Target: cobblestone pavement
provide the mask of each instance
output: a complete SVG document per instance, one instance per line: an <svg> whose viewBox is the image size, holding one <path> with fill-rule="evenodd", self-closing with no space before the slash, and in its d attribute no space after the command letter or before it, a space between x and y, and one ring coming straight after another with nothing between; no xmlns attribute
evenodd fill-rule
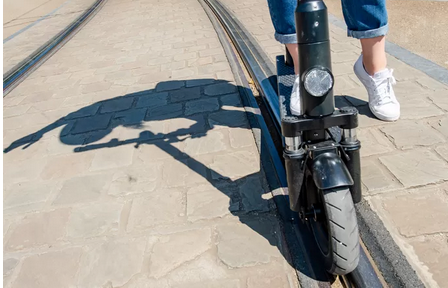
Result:
<svg viewBox="0 0 448 288"><path fill-rule="evenodd" d="M448 87L389 55L388 61L398 82L394 88L402 107L402 119L395 123L386 123L374 119L367 106L367 93L353 73L352 67L360 52L360 46L357 40L345 37L347 32L331 24L331 45L336 95L352 95L344 97L338 97L341 102L357 106L361 113L359 135L362 145L362 177L364 193L372 208L376 211L395 240L428 287L444 287L448 281L448 217ZM265 1L259 0L238 1L234 0L221 0L233 12L273 61L276 55L284 53L283 47L274 40L274 32Z"/></svg>
<svg viewBox="0 0 448 288"><path fill-rule="evenodd" d="M4 74L56 35L83 13L94 3L94 0L70 0L61 5L60 9L53 14L39 21L36 18L36 24L27 29L22 32L16 31L17 35L10 35L11 39L6 39L6 41L3 45L3 68ZM18 19L5 24L4 26L10 29L19 23L29 20L27 19ZM28 24L32 24L33 20Z"/></svg>
<svg viewBox="0 0 448 288"><path fill-rule="evenodd" d="M275 211L271 203L251 131L241 105L227 60L209 20L196 0L176 1L122 1L110 0L93 20L56 54L4 99L4 226L4 282L6 287L214 287L284 287L297 286L295 275L289 264ZM366 196L406 255L430 288L448 282L447 218L448 214L448 128L448 88L394 58L389 58L398 82L396 91L402 104L402 120L396 123L385 123L373 119L366 106L367 95L352 73L352 64L360 52L358 42L346 38L344 30L331 26L336 92L350 96L337 99L358 106L361 113L360 137L363 144L363 182ZM235 13L272 59L284 50L274 39L266 3L260 0L238 1L222 0Z"/></svg>
<svg viewBox="0 0 448 288"><path fill-rule="evenodd" d="M101 287L226 287L231 288L298 287L296 276L289 263L278 218L260 164L259 155L224 52L209 20L197 0L148 0L126 1L109 0L99 13L67 44L4 99L4 287L22 288Z"/></svg>

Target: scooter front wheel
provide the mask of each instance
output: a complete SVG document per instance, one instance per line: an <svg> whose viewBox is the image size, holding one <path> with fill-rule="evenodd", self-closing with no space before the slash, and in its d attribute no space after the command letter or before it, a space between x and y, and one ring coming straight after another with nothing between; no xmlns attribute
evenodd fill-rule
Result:
<svg viewBox="0 0 448 288"><path fill-rule="evenodd" d="M316 189L316 194L308 199L315 199L312 203L308 202L313 208L315 215L310 221L311 228L314 236L325 262L326 270L330 273L336 275L344 275L353 271L358 266L360 252L359 235L356 213L350 191L348 187L340 187L338 188L324 190Z"/></svg>

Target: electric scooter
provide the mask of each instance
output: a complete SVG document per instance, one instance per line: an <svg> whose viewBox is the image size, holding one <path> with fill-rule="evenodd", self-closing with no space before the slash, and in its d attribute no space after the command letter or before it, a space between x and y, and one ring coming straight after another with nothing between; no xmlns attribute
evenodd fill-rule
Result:
<svg viewBox="0 0 448 288"><path fill-rule="evenodd" d="M290 209L298 213L300 219L309 225L324 261L326 270L333 275L344 275L353 271L358 266L360 251L359 234L356 214L354 204L361 201L360 142L355 135L358 124L358 111L353 106L335 110L335 99L333 94L334 80L332 72L327 8L322 0L298 0L295 16L299 51L300 77L301 116L292 115L289 106L291 91L295 76L291 57L287 50L286 56L277 56L277 78L282 122L281 127L284 140L284 155L288 185Z"/></svg>

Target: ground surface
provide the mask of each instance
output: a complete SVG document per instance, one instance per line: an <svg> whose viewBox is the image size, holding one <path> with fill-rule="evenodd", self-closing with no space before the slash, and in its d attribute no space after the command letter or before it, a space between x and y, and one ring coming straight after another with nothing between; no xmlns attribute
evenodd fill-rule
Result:
<svg viewBox="0 0 448 288"><path fill-rule="evenodd" d="M288 259L275 209L272 205L256 146L239 98L227 60L211 24L197 1L109 0L96 17L65 46L4 99L4 186L4 282L6 287L135 287L296 287L297 283ZM394 124L376 121L367 109L365 91L353 74L352 67L360 52L358 41L346 38L343 29L331 25L332 48L337 94L348 95L337 100L358 107L361 114L359 136L362 143L363 184L366 198L385 224L404 253L428 287L443 287L448 281L448 221L448 87L391 56L389 60L398 82L395 88L402 107L402 119ZM273 29L264 0L223 0L272 59L284 50L273 38ZM7 46L20 52L23 43L10 40Z"/></svg>
<svg viewBox="0 0 448 288"><path fill-rule="evenodd" d="M4 275L5 287L59 288L64 287L235 287L297 287L295 272L288 263L288 253L283 242L281 230L260 163L259 155L224 52L208 18L196 0L178 1L120 1L110 0L89 24L58 52L4 99L4 144L10 148L4 155Z"/></svg>
<svg viewBox="0 0 448 288"><path fill-rule="evenodd" d="M47 42L71 23L92 5L96 1L90 0L53 0L45 2L33 2L21 0L17 1L7 1L4 3L3 44L3 72L4 74Z"/></svg>
<svg viewBox="0 0 448 288"><path fill-rule="evenodd" d="M48 14L59 7L59 6L65 2L65 0L46 0L32 1L28 0L14 1L3 1L3 38L5 38L25 27L31 23Z"/></svg>

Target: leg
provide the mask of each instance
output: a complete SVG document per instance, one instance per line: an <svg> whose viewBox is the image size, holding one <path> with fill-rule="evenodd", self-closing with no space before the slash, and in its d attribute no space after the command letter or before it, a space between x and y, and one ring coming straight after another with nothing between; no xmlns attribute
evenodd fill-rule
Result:
<svg viewBox="0 0 448 288"><path fill-rule="evenodd" d="M363 63L367 72L371 75L386 68L387 64L385 49L385 36L388 31L388 18L385 0L342 0L342 7L344 16L348 29L348 35L355 38L360 39L363 53Z"/></svg>
<svg viewBox="0 0 448 288"><path fill-rule="evenodd" d="M381 120L394 121L400 117L400 106L395 96L392 86L396 82L392 75L393 70L387 69L387 61L385 49L385 36L388 30L388 18L385 0L342 0L342 5L344 16L348 29L348 36L360 39L362 48L362 54L354 66L354 72L366 88L369 96L369 105L370 109L375 116Z"/></svg>
<svg viewBox="0 0 448 288"><path fill-rule="evenodd" d="M295 24L294 12L297 4L297 0L267 0L271 18L275 31L275 39L282 44L286 45L287 48L292 57L294 62L295 69L296 75L298 72L298 50L296 33Z"/></svg>
<svg viewBox="0 0 448 288"><path fill-rule="evenodd" d="M286 46L293 59L295 74L299 74L299 68L298 49L295 22L295 14L294 14L297 4L297 0L267 0L272 21L275 31L275 39ZM300 78L296 77L292 90L290 101L290 109L293 114L297 115L301 115L302 107L301 109L300 92Z"/></svg>
<svg viewBox="0 0 448 288"><path fill-rule="evenodd" d="M299 74L299 70L298 49L298 44L296 43L288 43L290 44L286 44L286 46L289 52L290 53L294 63L294 70L296 75Z"/></svg>

